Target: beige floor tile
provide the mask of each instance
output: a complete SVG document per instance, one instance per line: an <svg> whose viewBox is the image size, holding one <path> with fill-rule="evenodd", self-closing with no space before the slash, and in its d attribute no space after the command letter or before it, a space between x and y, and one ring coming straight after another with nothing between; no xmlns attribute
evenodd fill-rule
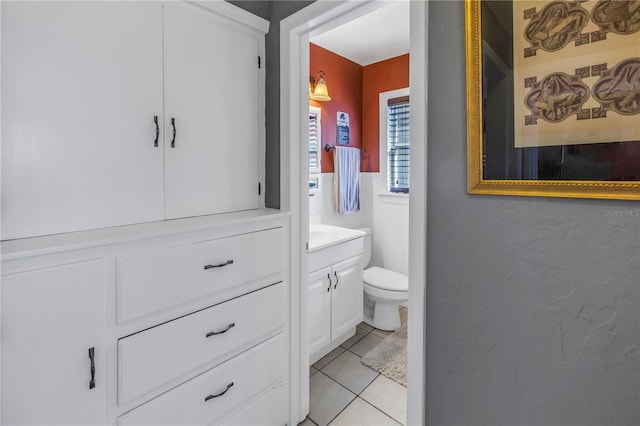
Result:
<svg viewBox="0 0 640 426"><path fill-rule="evenodd" d="M315 423L307 417L304 421L298 424L298 426L314 426L317 424Z"/></svg>
<svg viewBox="0 0 640 426"><path fill-rule="evenodd" d="M372 349L384 339L371 333L370 333L348 349L352 352L361 357Z"/></svg>
<svg viewBox="0 0 640 426"><path fill-rule="evenodd" d="M314 362L313 367L319 370L321 369L333 360L338 356L346 350L342 347L338 347L323 357L315 363Z"/></svg>
<svg viewBox="0 0 640 426"><path fill-rule="evenodd" d="M325 375L320 372L313 375L310 379L310 411L308 417L315 423L320 426L325 426L357 396Z"/></svg>
<svg viewBox="0 0 640 426"><path fill-rule="evenodd" d="M356 326L366 332L371 332L369 331L373 330L373 327L368 324L362 322Z"/></svg>
<svg viewBox="0 0 640 426"><path fill-rule="evenodd" d="M309 375L312 376L319 371L317 370L319 369L314 368L316 367L310 366L309 371Z"/></svg>
<svg viewBox="0 0 640 426"><path fill-rule="evenodd" d="M400 423L406 426L407 418L407 388L380 374L359 396L376 407Z"/></svg>
<svg viewBox="0 0 640 426"><path fill-rule="evenodd" d="M341 345L343 348L348 349L360 340L367 335L367 332L360 328L356 327L356 331L355 335L350 338Z"/></svg>
<svg viewBox="0 0 640 426"><path fill-rule="evenodd" d="M364 426L375 425L375 426L398 425L398 423L382 412L369 404L360 398L355 398L329 425L336 425L355 426L353 425Z"/></svg>
<svg viewBox="0 0 640 426"><path fill-rule="evenodd" d="M379 373L364 365L360 361L360 357L348 351L346 351L339 356L320 371L356 394L358 394L376 378Z"/></svg>

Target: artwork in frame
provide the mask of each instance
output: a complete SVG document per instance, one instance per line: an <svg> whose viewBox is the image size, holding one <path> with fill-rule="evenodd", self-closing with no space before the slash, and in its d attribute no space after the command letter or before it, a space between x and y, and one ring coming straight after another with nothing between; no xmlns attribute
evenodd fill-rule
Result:
<svg viewBox="0 0 640 426"><path fill-rule="evenodd" d="M640 0L623 1L601 0L572 1L518 0L466 0L468 179L469 193L640 200Z"/></svg>

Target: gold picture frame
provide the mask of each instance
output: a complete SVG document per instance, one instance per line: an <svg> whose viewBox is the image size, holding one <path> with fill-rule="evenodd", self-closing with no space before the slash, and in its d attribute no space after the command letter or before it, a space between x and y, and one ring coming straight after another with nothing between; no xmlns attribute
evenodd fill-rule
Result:
<svg viewBox="0 0 640 426"><path fill-rule="evenodd" d="M472 194L481 194L550 197L631 200L640 200L640 180L594 180L548 179L543 180L531 179L484 179L485 155L483 151L483 126L484 122L483 111L483 41L480 0L465 0L466 62L467 124L468 186L468 192ZM630 142L636 144L640 142Z"/></svg>

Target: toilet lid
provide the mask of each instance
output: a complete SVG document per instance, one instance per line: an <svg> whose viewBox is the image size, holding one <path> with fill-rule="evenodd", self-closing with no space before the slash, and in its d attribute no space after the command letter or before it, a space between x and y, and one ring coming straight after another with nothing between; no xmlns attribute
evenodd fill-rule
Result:
<svg viewBox="0 0 640 426"><path fill-rule="evenodd" d="M389 270L377 267L373 267L363 271L363 281L370 286L389 291L408 291L408 276Z"/></svg>

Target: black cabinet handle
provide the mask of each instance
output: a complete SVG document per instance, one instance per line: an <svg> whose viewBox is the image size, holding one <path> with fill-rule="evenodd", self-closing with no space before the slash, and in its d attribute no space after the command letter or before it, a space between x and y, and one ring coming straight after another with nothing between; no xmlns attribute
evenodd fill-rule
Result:
<svg viewBox="0 0 640 426"><path fill-rule="evenodd" d="M233 264L234 262L233 260L229 260L225 262L220 264L214 265L205 265L204 268L206 270L214 268L220 268L229 265Z"/></svg>
<svg viewBox="0 0 640 426"><path fill-rule="evenodd" d="M206 402L212 399L219 397L223 395L233 386L234 386L234 382L232 382L228 384L225 390L217 394L213 395L209 395L203 400Z"/></svg>
<svg viewBox="0 0 640 426"><path fill-rule="evenodd" d="M171 148L175 148L176 132L175 118L171 118L171 122L173 129L173 138L171 144Z"/></svg>
<svg viewBox="0 0 640 426"><path fill-rule="evenodd" d="M329 273L328 272L327 276L329 283L327 290L328 293L330 291L332 282L331 281L331 277Z"/></svg>
<svg viewBox="0 0 640 426"><path fill-rule="evenodd" d="M205 335L206 338L216 335L222 334L225 333L232 328L235 327L235 323L232 323L228 325L226 329L220 331L214 332L210 332Z"/></svg>
<svg viewBox="0 0 640 426"><path fill-rule="evenodd" d="M89 389L91 389L95 388L95 349L96 348L92 347L88 349L88 355L91 362L90 369L91 374L91 378L89 384Z"/></svg>
<svg viewBox="0 0 640 426"><path fill-rule="evenodd" d="M154 147L158 147L159 131L158 116L154 116L154 121L156 128L156 134L154 142Z"/></svg>
<svg viewBox="0 0 640 426"><path fill-rule="evenodd" d="M334 286L334 289L336 289L339 281L339 279L336 271L334 271L334 275L336 279Z"/></svg>

